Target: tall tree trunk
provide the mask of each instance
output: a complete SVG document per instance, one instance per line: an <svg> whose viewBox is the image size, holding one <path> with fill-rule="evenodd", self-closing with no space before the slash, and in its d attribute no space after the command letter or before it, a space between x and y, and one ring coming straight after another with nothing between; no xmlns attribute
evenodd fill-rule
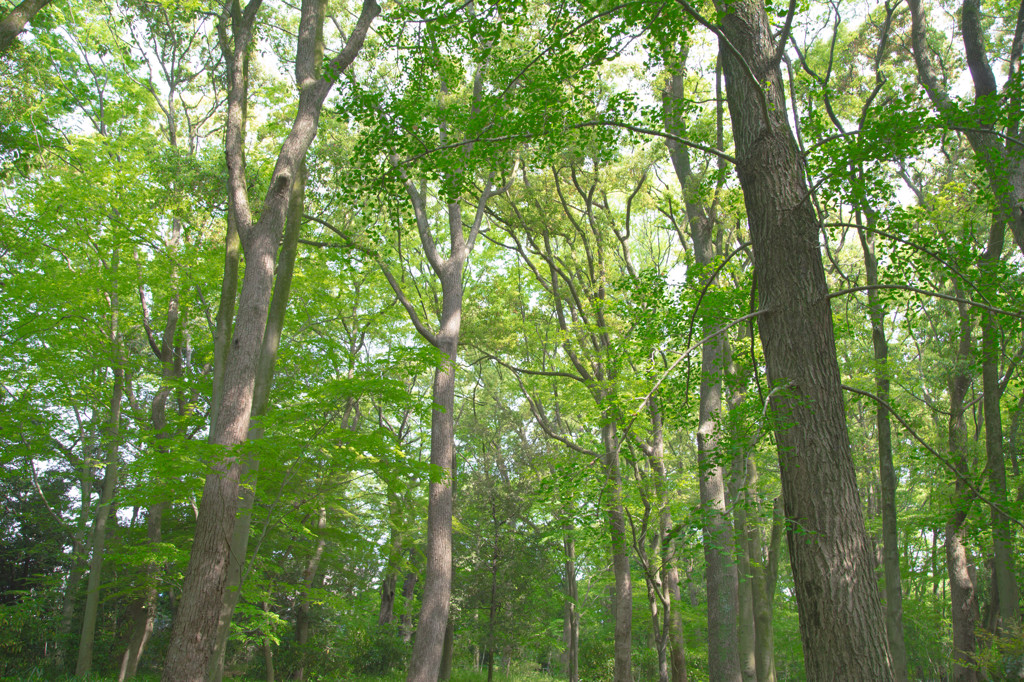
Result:
<svg viewBox="0 0 1024 682"><path fill-rule="evenodd" d="M605 489L606 509L611 535L612 567L615 581L612 605L614 624L614 682L632 682L631 652L632 646L632 587L629 545L627 536L618 443L615 424L612 420L607 419L601 430L605 454Z"/></svg>
<svg viewBox="0 0 1024 682"><path fill-rule="evenodd" d="M301 682L304 678L305 668L309 655L308 647L309 635L310 589L316 584L320 562L326 547L326 540L322 533L326 528L326 507L321 507L317 524L319 535L315 549L307 562L302 574L302 587L297 605L295 621L296 641L298 652L298 660L292 679Z"/></svg>
<svg viewBox="0 0 1024 682"><path fill-rule="evenodd" d="M417 573L410 568L406 573L403 582L402 590L403 606L403 611L399 621L402 640L407 643L412 640L412 612L415 594L415 588L417 580ZM413 551L410 549L410 561L411 563Z"/></svg>
<svg viewBox="0 0 1024 682"><path fill-rule="evenodd" d="M264 635L262 642L262 647L264 656L265 674L266 682L275 682L275 673L273 659L273 643L271 639L268 635ZM267 602L263 602L263 607L264 611L269 611L269 606Z"/></svg>
<svg viewBox="0 0 1024 682"><path fill-rule="evenodd" d="M972 569L965 545L965 522L974 497L968 483L970 476L967 460L968 435L964 402L971 383L971 378L964 364L968 362L972 351L970 311L965 303L958 303L959 323L959 343L957 351L957 366L949 380L950 414L948 429L948 452L957 469L957 476L952 503L952 511L945 528L945 550L951 600L951 618L953 633L953 682L975 682L978 678L974 660L976 649L975 631L979 616L975 585L971 575Z"/></svg>
<svg viewBox="0 0 1024 682"><path fill-rule="evenodd" d="M66 657L78 596L79 588L86 564L85 558L89 551L89 540L87 532L91 502L93 476L92 471L92 448L88 439L83 437L82 442L83 450L81 463L79 484L81 493L81 502L77 524L72 543L71 567L65 584L61 618L56 639L55 665L57 670L64 671L66 664Z"/></svg>
<svg viewBox="0 0 1024 682"><path fill-rule="evenodd" d="M658 396L651 396L648 407L651 423L651 435L645 450L653 473L659 514L659 526L651 552L652 558L660 561L660 582L659 589L663 606L662 631L659 643L659 667L667 665L667 671L659 670L659 677L666 677L673 682L686 682L687 676L685 653L685 642L681 616L679 611L682 603L679 592L674 541L672 537L673 525L671 513L670 485L664 459L664 431L662 410ZM668 661L662 662L664 645L667 644Z"/></svg>
<svg viewBox="0 0 1024 682"><path fill-rule="evenodd" d="M1019 624L1019 597L1014 568L1013 534L1006 511L1008 503L1001 409L1000 362L1001 353L999 324L992 311L982 310L982 367L986 457L989 485L990 507L993 541L993 570L998 606L995 631L1014 631ZM1004 243L1005 224L998 215L993 218L986 252L981 257L980 268L983 273L988 272L993 278L995 269L1001 260Z"/></svg>
<svg viewBox="0 0 1024 682"><path fill-rule="evenodd" d="M563 638L565 645L564 655L566 679L570 682L579 682L579 624L577 575L573 529L569 520L563 539L563 546L565 555L564 564L564 576L565 598L563 621Z"/></svg>
<svg viewBox="0 0 1024 682"><path fill-rule="evenodd" d="M224 458L215 463L205 482L191 554L173 627L162 679L166 682L198 681L207 677L223 601L244 462L233 449L248 436L260 352L263 344L275 273L276 257L295 183L309 146L316 134L322 105L337 76L347 69L359 52L372 20L381 10L374 0L365 0L356 25L341 52L323 70L330 76L322 76L324 0L303 0L297 40L295 74L300 93L296 116L280 151L258 221L253 222L249 204L244 153L245 115L248 87L248 57L261 0L251 0L243 10L237 0L231 0L222 19L231 22L232 45L225 25L219 27L222 47L228 62L228 116L225 135L230 209L247 259L231 346L224 363L222 396L210 437L212 444L223 446Z"/></svg>
<svg viewBox="0 0 1024 682"><path fill-rule="evenodd" d="M129 619L132 624L131 634L128 645L123 655L118 678L118 682L137 676L138 666L154 628L158 595L157 582L158 565L150 563L143 569L144 593L135 600L130 611ZM159 503L149 508L147 514L147 542L152 546L161 541L162 517L169 503Z"/></svg>
<svg viewBox="0 0 1024 682"><path fill-rule="evenodd" d="M75 676L87 676L92 669L93 648L98 610L107 526L117 484L120 450L120 420L125 382L121 344L119 295L117 291L119 259L118 250L115 246L110 262L109 273L112 278L113 288L109 295L111 313L109 338L114 382L109 405L109 419L105 434L107 451L102 488L91 533L92 543L86 598Z"/></svg>
<svg viewBox="0 0 1024 682"><path fill-rule="evenodd" d="M746 452L741 450L734 454L730 476L730 491L734 512L734 536L736 540L736 555L738 584L737 635L738 663L743 682L756 682L757 676L756 628L752 573L752 563L760 558L750 555L750 543L746 541L751 530L748 518L753 496L747 486L749 479L747 475L748 459Z"/></svg>
<svg viewBox="0 0 1024 682"><path fill-rule="evenodd" d="M182 357L175 347L175 340L179 319L179 295L177 285L177 266L172 268L172 294L168 302L163 331L157 346L150 325L143 316L146 333L157 360L161 363L161 386L154 396L150 406L150 421L155 433L155 446L158 454L168 453L167 441L174 435L169 431L166 411L173 384L183 373ZM142 571L142 594L132 602L128 618L132 625L129 642L122 659L118 681L136 677L139 663L154 628L157 603L157 579L160 569L156 563L148 562ZM161 541L163 514L169 506L169 501L156 501L147 508L147 541L151 548ZM182 224L180 219L174 217L168 247L173 252L180 245ZM168 126L172 147L176 147L172 92L169 96ZM140 299L145 313L145 298L140 286Z"/></svg>
<svg viewBox="0 0 1024 682"><path fill-rule="evenodd" d="M904 682L908 679L906 650L904 641L902 617L902 592L896 502L897 479L893 463L890 415L887 407L879 404L876 409L882 530L882 560L884 576L886 628L895 682ZM885 310L876 289L868 289L868 311L872 329L875 390L878 397L886 406L890 400L890 385L888 364L888 346L885 329ZM878 268L873 235L862 230L858 230L864 256L867 285L874 286L878 284ZM874 227L874 212L867 210L868 227Z"/></svg>
<svg viewBox="0 0 1024 682"><path fill-rule="evenodd" d="M738 642L738 617L739 601L737 568L733 558L735 546L732 524L728 517L724 468L718 457L717 444L720 435L716 432L722 406L722 390L721 375L724 370L724 349L720 338L705 342L702 351L699 421L697 436L700 498L701 502L707 602L709 675L713 679L725 682L741 682ZM716 206L707 207L695 194L689 151L686 146L671 139L668 144L671 159L682 190L696 263L706 271L715 258L714 230L716 221ZM668 132L677 135L685 134L684 101L685 52L671 74L669 84L663 93L663 112Z"/></svg>
<svg viewBox="0 0 1024 682"><path fill-rule="evenodd" d="M750 559L750 577L753 613L755 624L755 663L758 682L776 682L774 648L773 609L775 580L784 519L782 505L777 501L774 508L768 552L766 556L762 546L760 528L753 524L748 524L745 540L747 547L747 554ZM757 469L751 457L747 464L747 480L749 489L756 489L757 477Z"/></svg>
<svg viewBox="0 0 1024 682"><path fill-rule="evenodd" d="M850 448L826 282L819 245L819 221L813 209L786 114L778 47L761 0L715 3L721 17L720 48L736 150L736 164L749 219L760 308L759 329L771 387L769 408L778 446L791 561L799 614L807 677L814 680L893 680L883 618Z"/></svg>
<svg viewBox="0 0 1024 682"><path fill-rule="evenodd" d="M304 194L307 168L303 159L290 189L291 193L283 237L277 260L276 274L254 380L248 440L263 439L264 431L259 419L266 414L273 382L275 365L287 309L304 209ZM209 676L210 682L222 682L231 619L242 592L258 470L258 460L249 452L242 454L239 467L241 479L247 483L240 491L238 507L232 533L223 600L220 611Z"/></svg>
<svg viewBox="0 0 1024 682"><path fill-rule="evenodd" d="M106 434L108 451L100 497L97 503L96 515L91 533L92 543L82 628L79 646L75 675L80 677L88 675L92 668L93 647L100 595L100 584L104 559L104 549L108 523L118 476L120 443L119 442L119 424L124 385L124 375L122 367L115 367L114 372L115 381L110 404L110 419Z"/></svg>

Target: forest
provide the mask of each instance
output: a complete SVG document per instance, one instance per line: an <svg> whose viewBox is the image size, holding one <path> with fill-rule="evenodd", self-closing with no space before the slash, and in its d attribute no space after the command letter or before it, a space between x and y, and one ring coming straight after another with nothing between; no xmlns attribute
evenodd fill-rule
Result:
<svg viewBox="0 0 1024 682"><path fill-rule="evenodd" d="M1024 679L1020 553L1024 536L1024 77L1024 2L990 0L0 0L0 680L604 682L976 681Z"/></svg>

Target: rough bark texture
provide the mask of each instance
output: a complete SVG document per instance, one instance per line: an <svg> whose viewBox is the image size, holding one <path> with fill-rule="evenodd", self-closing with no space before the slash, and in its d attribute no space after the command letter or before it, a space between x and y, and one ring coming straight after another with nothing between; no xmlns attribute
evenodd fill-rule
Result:
<svg viewBox="0 0 1024 682"><path fill-rule="evenodd" d="M827 286L819 246L819 221L814 212L786 114L776 43L761 0L717 4L722 20L720 47L736 149L737 169L744 195L754 252L755 278L762 311L758 324L771 387L770 412L778 444L789 547L799 614L807 677L812 680L893 680L885 630L849 443Z"/></svg>
<svg viewBox="0 0 1024 682"><path fill-rule="evenodd" d="M39 10L48 5L51 0L24 0L0 20L0 56L10 49L18 35Z"/></svg>
<svg viewBox="0 0 1024 682"><path fill-rule="evenodd" d="M248 437L259 354L262 347L275 272L277 253L295 181L307 151L316 134L322 104L334 81L320 76L324 6L323 0L303 0L296 53L296 79L299 89L299 105L290 131L282 145L258 222L253 223L248 201L244 153L244 124L248 82L248 56L261 0L252 0L243 10L237 0L231 0L222 19L231 21L233 44L229 44L225 25L219 29L223 51L228 61L228 116L225 139L229 183L229 207L246 256L246 265L230 349L224 363L222 396L209 441L224 447L225 455L206 479L190 558L175 619L162 679L166 682L201 680L207 676L222 604L244 463L231 449ZM380 9L374 0L364 0L360 17L342 52L331 60L328 72L336 77L350 65L361 48L369 26Z"/></svg>

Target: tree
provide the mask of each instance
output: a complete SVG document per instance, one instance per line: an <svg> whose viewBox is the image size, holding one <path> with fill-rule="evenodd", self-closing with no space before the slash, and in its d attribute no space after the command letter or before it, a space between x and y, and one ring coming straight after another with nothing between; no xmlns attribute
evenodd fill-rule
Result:
<svg viewBox="0 0 1024 682"><path fill-rule="evenodd" d="M207 476L197 521L196 533L163 675L164 680L199 680L206 676L223 595L245 458L232 450L247 439L259 362L274 281L277 252L289 207L301 194L293 190L301 176L304 157L316 133L322 105L336 78L352 64L380 7L372 0L365 0L356 25L343 48L325 67L320 62L323 52L324 2L307 0L302 5L296 56L295 78L300 92L298 109L292 127L282 145L258 221L250 212L244 148L246 102L248 89L248 59L261 0L253 0L244 7L234 0L226 4L218 31L228 64L228 116L225 137L229 184L229 246L236 231L247 261L229 351L224 359L218 405L215 400L210 442L225 448L226 454Z"/></svg>
<svg viewBox="0 0 1024 682"><path fill-rule="evenodd" d="M718 34L736 150L736 165L750 222L760 314L758 325L771 387L769 408L778 445L789 548L793 569L807 673L811 679L892 679L892 670L853 463L851 457L827 287L818 244L819 218L815 215L788 121L779 62L785 43L775 42L763 3L753 0L717 6L723 17Z"/></svg>

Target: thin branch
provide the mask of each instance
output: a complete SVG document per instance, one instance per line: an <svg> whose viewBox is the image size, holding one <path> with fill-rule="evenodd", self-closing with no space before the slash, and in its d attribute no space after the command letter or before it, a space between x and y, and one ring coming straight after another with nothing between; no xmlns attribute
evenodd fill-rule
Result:
<svg viewBox="0 0 1024 682"><path fill-rule="evenodd" d="M1014 524L1024 529L1024 523L1017 519L1003 508L992 501L981 492L968 477L962 475L958 470L955 465L933 448L923 439L917 433L891 406L890 404L874 394L843 384L842 389L846 391L867 397L875 401L892 415L906 429L909 434L958 478L968 486L976 496L995 510L1004 515Z"/></svg>
<svg viewBox="0 0 1024 682"><path fill-rule="evenodd" d="M843 295L862 291L881 290L902 290L961 303L986 310L1024 320L1024 313L1015 312L976 302L969 299L927 290L909 285L885 284L877 285L864 285L840 290L830 293L827 298L831 299Z"/></svg>
<svg viewBox="0 0 1024 682"><path fill-rule="evenodd" d="M751 67L742 54L725 35L720 28L709 22L702 16L685 0L675 0L679 5L699 23L717 36L719 40L728 50L738 62L750 80L757 95L761 108L766 127L770 125L769 107L763 87L754 74Z"/></svg>

